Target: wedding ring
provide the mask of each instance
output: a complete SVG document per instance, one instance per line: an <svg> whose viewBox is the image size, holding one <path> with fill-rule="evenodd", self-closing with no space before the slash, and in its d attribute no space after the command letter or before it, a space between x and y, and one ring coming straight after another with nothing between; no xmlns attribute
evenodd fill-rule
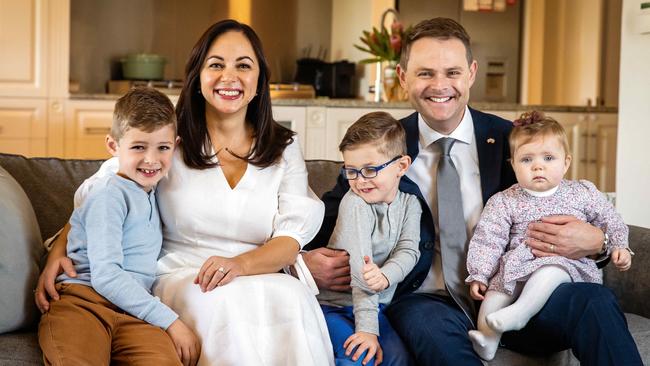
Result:
<svg viewBox="0 0 650 366"><path fill-rule="evenodd" d="M225 273L225 271L224 267L219 267L218 270L219 272L224 273Z"/></svg>
<svg viewBox="0 0 650 366"><path fill-rule="evenodd" d="M556 245L552 244L551 243L550 248L551 253L555 253L555 246Z"/></svg>

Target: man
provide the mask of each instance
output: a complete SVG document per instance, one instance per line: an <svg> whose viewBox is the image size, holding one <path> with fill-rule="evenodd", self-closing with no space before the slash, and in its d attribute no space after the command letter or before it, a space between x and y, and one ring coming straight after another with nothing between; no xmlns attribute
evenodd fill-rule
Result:
<svg viewBox="0 0 650 366"><path fill-rule="evenodd" d="M464 283L467 244L485 203L491 195L516 183L509 161L508 135L512 124L500 118L468 108L469 91L476 78L477 63L472 57L469 37L463 27L451 19L435 18L417 24L405 41L397 71L411 103L417 112L401 120L407 133L407 146L413 165L400 184L400 190L417 195L423 207L420 247L421 257L413 270L398 287L393 302L386 310L389 319L404 341L418 365L482 365L466 333L475 326L477 305L469 298L469 289ZM625 319L611 291L600 285L568 283L558 288L541 311L522 331L505 333L502 342L505 346L526 353L549 353L570 348L583 364L642 363L627 327ZM572 217L557 216L529 226L527 243L536 256L561 255L572 258L601 254L606 240L601 230ZM319 286L337 290L347 290L350 281L347 253L318 248L303 255ZM309 248L326 245L335 223L340 199L348 189L347 182L340 178L335 188L323 196L327 213L321 231Z"/></svg>

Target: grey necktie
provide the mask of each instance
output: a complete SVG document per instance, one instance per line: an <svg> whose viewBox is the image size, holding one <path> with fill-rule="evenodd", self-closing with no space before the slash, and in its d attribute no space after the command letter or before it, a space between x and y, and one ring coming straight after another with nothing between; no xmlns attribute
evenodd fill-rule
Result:
<svg viewBox="0 0 650 366"><path fill-rule="evenodd" d="M469 296L469 290L464 281L468 275L466 264L467 252L467 237L466 224L464 218L459 176L450 156L450 151L457 139L451 138L442 138L434 142L441 148L441 156L438 164L437 175L437 191L438 221L443 275L447 289L456 302L471 320L475 319L476 313L475 304Z"/></svg>

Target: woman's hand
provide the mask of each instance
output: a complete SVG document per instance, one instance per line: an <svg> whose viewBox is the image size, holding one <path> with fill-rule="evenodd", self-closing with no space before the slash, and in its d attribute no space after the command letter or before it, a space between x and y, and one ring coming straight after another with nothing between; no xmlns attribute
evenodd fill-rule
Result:
<svg viewBox="0 0 650 366"><path fill-rule="evenodd" d="M222 286L227 284L235 278L244 274L244 267L242 262L238 257L232 258L228 258L217 256L212 256L205 261L194 281L194 283L200 285L202 292L210 291L218 286Z"/></svg>
<svg viewBox="0 0 650 366"><path fill-rule="evenodd" d="M486 285L478 281L472 281L470 285L470 295L472 299L477 300L484 300L484 295L487 289Z"/></svg>
<svg viewBox="0 0 650 366"><path fill-rule="evenodd" d="M389 285L389 281L381 271L379 267L373 262L369 256L364 256L364 265L362 269L363 278L367 286L372 290L376 292L380 292L386 289Z"/></svg>
<svg viewBox="0 0 650 366"><path fill-rule="evenodd" d="M526 244L531 248L532 252L536 257L555 256L562 256L571 259L577 259L596 254L600 251L604 240L604 234L600 229L573 216L561 215L556 216L551 216L542 218L541 222L533 223L529 224L527 234Z"/></svg>
<svg viewBox="0 0 650 366"><path fill-rule="evenodd" d="M383 352L378 341L377 335L365 332L357 332L353 334L345 341L343 346L346 350L345 354L349 357L356 347L355 354L351 357L354 362L367 350L368 351L365 357L362 361L362 365L366 365L375 356L375 365L381 364L383 360Z"/></svg>
<svg viewBox="0 0 650 366"><path fill-rule="evenodd" d="M70 226L67 222L61 232L54 242L51 250L48 255L47 261L39 277L34 293L35 302L40 312L43 313L48 311L50 306L48 297L54 300L58 300L59 296L55 286L56 277L63 272L68 276L73 278L77 276L74 266L70 258L66 257L66 251L67 237L70 230Z"/></svg>

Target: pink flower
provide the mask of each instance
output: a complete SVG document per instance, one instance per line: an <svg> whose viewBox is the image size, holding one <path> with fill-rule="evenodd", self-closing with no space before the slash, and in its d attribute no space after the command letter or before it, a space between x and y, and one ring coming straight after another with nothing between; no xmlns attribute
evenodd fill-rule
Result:
<svg viewBox="0 0 650 366"><path fill-rule="evenodd" d="M390 36L390 45L393 51L397 54L399 54L401 50L402 40L400 36L395 34L394 34Z"/></svg>
<svg viewBox="0 0 650 366"><path fill-rule="evenodd" d="M403 31L403 26L401 22L394 20L392 24L391 25L391 34L396 35L401 35Z"/></svg>

